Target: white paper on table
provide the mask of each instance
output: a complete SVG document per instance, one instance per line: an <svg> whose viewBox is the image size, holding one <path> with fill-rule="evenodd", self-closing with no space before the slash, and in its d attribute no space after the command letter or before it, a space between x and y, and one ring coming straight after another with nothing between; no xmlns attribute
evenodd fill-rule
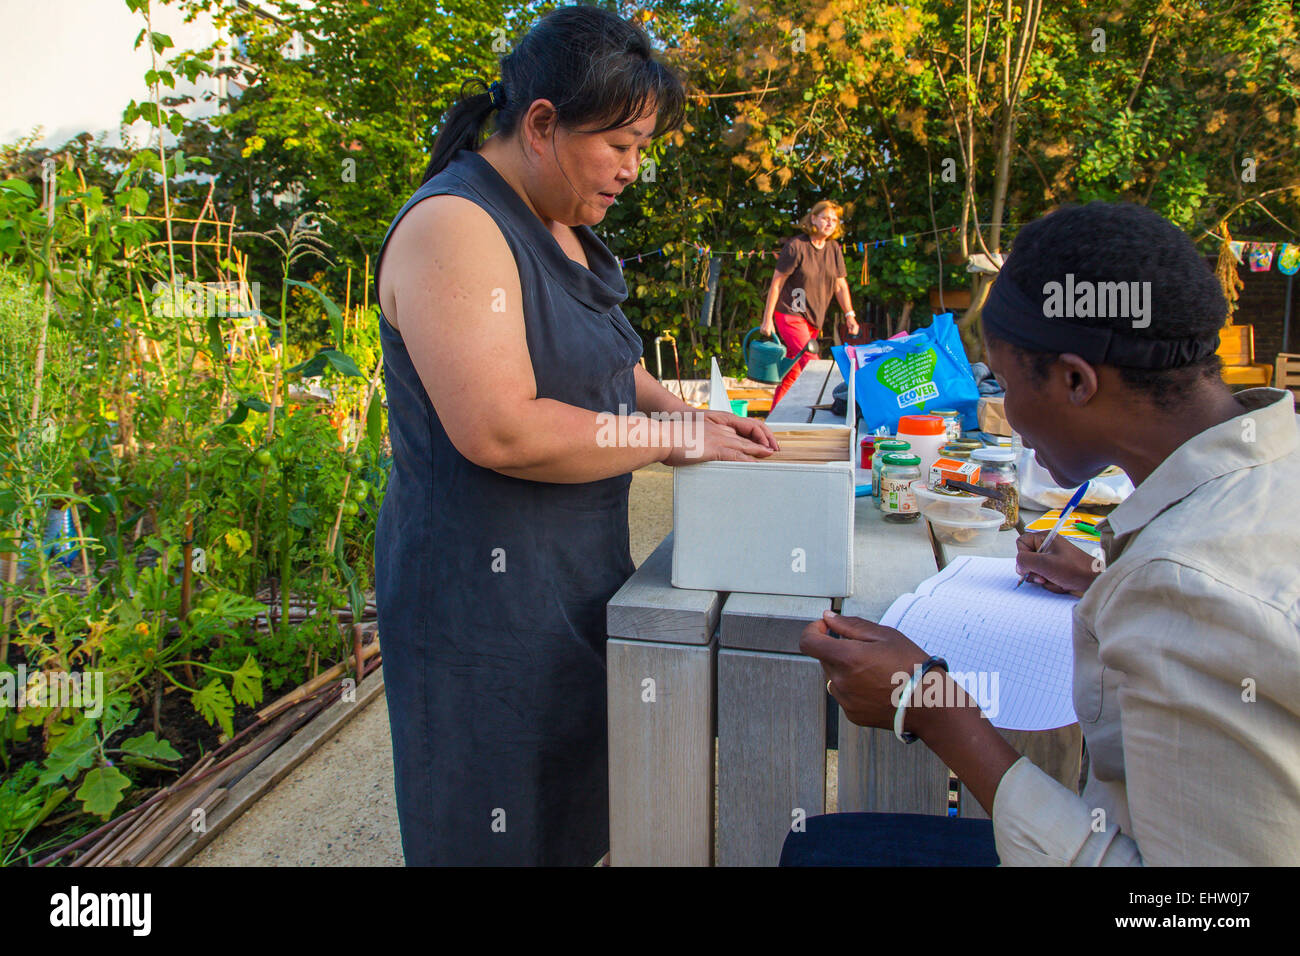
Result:
<svg viewBox="0 0 1300 956"><path fill-rule="evenodd" d="M931 654L944 658L957 682L972 696L995 727L1011 730L1048 730L1077 722L1072 699L1073 668L1072 614L1077 598L1050 592L1028 582L1017 590L1015 559L967 555L954 559L943 571L922 583L915 592L896 599L879 623L897 629Z"/></svg>

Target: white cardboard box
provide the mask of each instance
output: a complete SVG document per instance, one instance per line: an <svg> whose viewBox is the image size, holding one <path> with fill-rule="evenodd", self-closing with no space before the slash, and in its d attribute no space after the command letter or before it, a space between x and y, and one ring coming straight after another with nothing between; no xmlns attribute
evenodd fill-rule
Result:
<svg viewBox="0 0 1300 956"><path fill-rule="evenodd" d="M842 598L851 595L853 580L853 533L857 447L853 367L849 370L847 425L780 423L781 431L843 429L848 447L847 460L821 463L775 462L715 462L677 467L674 471L674 530L671 584L680 588ZM730 409L724 388L711 389L710 408ZM714 382L722 379L714 359Z"/></svg>

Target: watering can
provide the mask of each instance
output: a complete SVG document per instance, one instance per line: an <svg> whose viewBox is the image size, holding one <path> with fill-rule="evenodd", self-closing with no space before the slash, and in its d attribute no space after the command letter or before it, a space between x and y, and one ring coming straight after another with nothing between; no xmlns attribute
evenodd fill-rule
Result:
<svg viewBox="0 0 1300 956"><path fill-rule="evenodd" d="M748 332L741 343L750 379L768 383L779 383L812 343L812 339L792 358L785 358L786 348L778 341L774 342L760 341L750 345L750 338L762 328L757 326Z"/></svg>

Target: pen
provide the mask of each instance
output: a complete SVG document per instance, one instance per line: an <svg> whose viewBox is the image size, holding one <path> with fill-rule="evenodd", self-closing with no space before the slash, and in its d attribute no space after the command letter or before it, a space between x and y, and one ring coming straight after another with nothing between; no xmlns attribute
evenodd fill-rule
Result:
<svg viewBox="0 0 1300 956"><path fill-rule="evenodd" d="M1099 533L1094 525L1087 522L1076 520L1073 524L1074 527L1079 530L1092 535L1099 535Z"/></svg>
<svg viewBox="0 0 1300 956"><path fill-rule="evenodd" d="M1089 486L1089 482L1085 481L1076 491L1037 551L1041 553L1045 553L1069 518L1071 514L1083 499ZM1028 576L1028 572L1022 574L1016 588L1022 585Z"/></svg>

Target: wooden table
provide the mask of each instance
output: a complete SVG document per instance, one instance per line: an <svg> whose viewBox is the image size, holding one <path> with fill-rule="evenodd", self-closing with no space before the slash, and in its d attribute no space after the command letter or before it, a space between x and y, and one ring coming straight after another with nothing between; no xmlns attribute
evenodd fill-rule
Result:
<svg viewBox="0 0 1300 956"><path fill-rule="evenodd" d="M798 653L798 638L804 626L832 605L832 599L676 589L670 584L671 534L608 603L608 655L611 862L615 865L709 865L714 862L714 735L717 739L718 865L775 865L787 832L802 819L825 812L827 697L819 663ZM948 814L950 774L925 746L904 746L889 732L855 727L839 713L839 809ZM885 522L871 497L856 500L853 595L843 601L842 613L877 621L895 599L944 567L949 557L931 541L927 523L897 524ZM1081 736L1077 725L1030 735L1004 731L1012 745L1073 789L1078 779ZM813 361L767 420L774 423L837 419L808 406L827 402L839 377L830 360ZM991 553L1014 555L1015 532L1003 532ZM957 800L962 816L984 816L972 799Z"/></svg>

